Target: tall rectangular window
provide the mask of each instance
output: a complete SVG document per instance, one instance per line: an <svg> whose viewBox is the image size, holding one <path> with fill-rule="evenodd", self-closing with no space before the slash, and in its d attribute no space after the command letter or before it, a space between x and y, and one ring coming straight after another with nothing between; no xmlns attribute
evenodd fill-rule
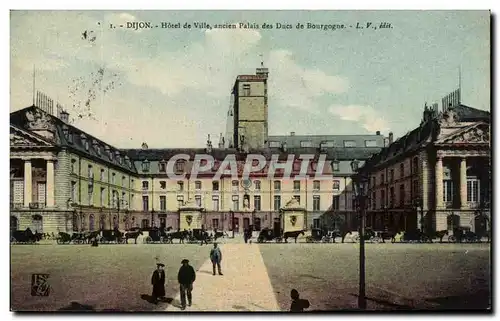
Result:
<svg viewBox="0 0 500 321"><path fill-rule="evenodd" d="M334 191L339 191L340 189L340 181L338 180L334 180L333 183L333 187L332 187Z"/></svg>
<svg viewBox="0 0 500 321"><path fill-rule="evenodd" d="M239 182L237 180L233 180L232 183L232 192L238 192Z"/></svg>
<svg viewBox="0 0 500 321"><path fill-rule="evenodd" d="M195 190L201 190L202 186L202 185L201 181L195 181Z"/></svg>
<svg viewBox="0 0 500 321"><path fill-rule="evenodd" d="M91 184L88 184L88 195L89 205L92 205L92 207L94 202L93 193L94 193L93 184L89 183Z"/></svg>
<svg viewBox="0 0 500 321"><path fill-rule="evenodd" d="M261 182L260 180L256 180L255 182L254 180L254 188L256 191L260 191L261 189Z"/></svg>
<svg viewBox="0 0 500 321"><path fill-rule="evenodd" d="M293 187L294 191L300 191L300 181L296 180L293 183Z"/></svg>
<svg viewBox="0 0 500 321"><path fill-rule="evenodd" d="M281 181L274 181L274 191L280 191L281 189Z"/></svg>
<svg viewBox="0 0 500 321"><path fill-rule="evenodd" d="M105 182L105 171L106 170L102 169L100 171L100 180L101 182Z"/></svg>
<svg viewBox="0 0 500 321"><path fill-rule="evenodd" d="M250 84L243 84L243 96L250 96L251 94L251 88Z"/></svg>
<svg viewBox="0 0 500 321"><path fill-rule="evenodd" d="M393 207L395 203L395 196L394 187L391 187L390 190L389 202L388 207Z"/></svg>
<svg viewBox="0 0 500 321"><path fill-rule="evenodd" d="M88 175L89 179L94 179L93 167L92 165L88 165Z"/></svg>
<svg viewBox="0 0 500 321"><path fill-rule="evenodd" d="M142 197L143 201L143 211L146 211L146 213L149 209L149 200L148 196L144 196Z"/></svg>
<svg viewBox="0 0 500 321"><path fill-rule="evenodd" d="M340 196L338 195L334 196L333 197L332 204L332 208L335 210L339 210L340 206Z"/></svg>
<svg viewBox="0 0 500 321"><path fill-rule="evenodd" d="M405 203L405 186L406 185L402 184L400 186L400 206L403 206Z"/></svg>
<svg viewBox="0 0 500 321"><path fill-rule="evenodd" d="M260 195L255 195L254 198L254 208L256 211L260 211L261 209L261 199Z"/></svg>
<svg viewBox="0 0 500 321"><path fill-rule="evenodd" d="M477 179L467 179L467 202L478 203L480 200L480 181Z"/></svg>
<svg viewBox="0 0 500 321"><path fill-rule="evenodd" d="M449 179L445 180L443 180L443 199L444 203L446 203L451 204L453 201L453 196L454 190L453 181Z"/></svg>
<svg viewBox="0 0 500 321"><path fill-rule="evenodd" d="M315 180L314 182L313 180L313 190L318 191L320 190L320 182L319 180Z"/></svg>
<svg viewBox="0 0 500 321"><path fill-rule="evenodd" d="M217 230L219 229L219 219L215 218L213 219L212 220L212 229Z"/></svg>
<svg viewBox="0 0 500 321"><path fill-rule="evenodd" d="M384 207L386 203L385 200L385 190L381 190L380 193L380 201L381 207Z"/></svg>
<svg viewBox="0 0 500 321"><path fill-rule="evenodd" d="M414 180L413 183L413 189L412 194L413 192L413 198L419 197L417 196L420 194L418 180Z"/></svg>
<svg viewBox="0 0 500 321"><path fill-rule="evenodd" d="M77 174L76 164L76 160L74 159L72 159L71 162L71 173L73 174Z"/></svg>
<svg viewBox="0 0 500 321"><path fill-rule="evenodd" d="M404 163L401 163L400 166L400 178L404 178L405 176L405 168Z"/></svg>
<svg viewBox="0 0 500 321"><path fill-rule="evenodd" d="M219 182L217 181L213 181L212 184L212 190L215 191L219 191Z"/></svg>
<svg viewBox="0 0 500 321"><path fill-rule="evenodd" d="M105 194L105 188L101 187L100 192L100 205L101 207L104 206Z"/></svg>
<svg viewBox="0 0 500 321"><path fill-rule="evenodd" d="M179 208L183 206L184 204L184 199L182 195L178 195L177 197L178 205Z"/></svg>
<svg viewBox="0 0 500 321"><path fill-rule="evenodd" d="M239 211L239 199L233 199L233 211Z"/></svg>
<svg viewBox="0 0 500 321"><path fill-rule="evenodd" d="M313 228L318 229L320 228L320 219L315 218L314 220L313 218Z"/></svg>
<svg viewBox="0 0 500 321"><path fill-rule="evenodd" d="M73 181L71 183L71 194L72 202L77 202L77 183Z"/></svg>
<svg viewBox="0 0 500 321"><path fill-rule="evenodd" d="M162 162L160 162L159 165L159 172L161 173L165 173L166 171L166 163Z"/></svg>
<svg viewBox="0 0 500 321"><path fill-rule="evenodd" d="M178 191L181 192L185 191L184 190L184 182L182 181L178 181L177 183L178 187Z"/></svg>
<svg viewBox="0 0 500 321"><path fill-rule="evenodd" d="M196 205L197 207L201 207L202 206L201 202L202 203L201 199L201 195L196 195L195 198Z"/></svg>
<svg viewBox="0 0 500 321"><path fill-rule="evenodd" d="M165 195L161 195L159 199L160 201L160 211L166 211L166 197Z"/></svg>
<svg viewBox="0 0 500 321"><path fill-rule="evenodd" d="M112 173L111 181L112 182L110 183L114 185L115 183L115 178L116 174L114 173Z"/></svg>
<svg viewBox="0 0 500 321"><path fill-rule="evenodd" d="M320 211L320 196L318 195L314 195L313 198L313 211Z"/></svg>
<svg viewBox="0 0 500 321"><path fill-rule="evenodd" d="M274 211L278 211L281 207L281 196L277 195L275 195L274 198Z"/></svg>
<svg viewBox="0 0 500 321"><path fill-rule="evenodd" d="M297 201L300 205L300 195L294 195L293 197L294 197L296 201L297 199Z"/></svg>
<svg viewBox="0 0 500 321"><path fill-rule="evenodd" d="M212 207L213 211L219 211L219 197L217 196L212 196Z"/></svg>

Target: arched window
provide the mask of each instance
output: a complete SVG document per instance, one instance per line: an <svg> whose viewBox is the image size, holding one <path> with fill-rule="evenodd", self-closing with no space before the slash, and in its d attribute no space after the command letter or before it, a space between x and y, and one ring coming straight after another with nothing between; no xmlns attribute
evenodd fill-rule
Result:
<svg viewBox="0 0 500 321"><path fill-rule="evenodd" d="M104 230L105 226L105 216L103 215L100 216L100 220L99 224L100 230Z"/></svg>
<svg viewBox="0 0 500 321"><path fill-rule="evenodd" d="M95 229L95 219L93 214L90 214L89 217L89 229L90 231L94 231Z"/></svg>
<svg viewBox="0 0 500 321"><path fill-rule="evenodd" d="M72 220L72 229L74 232L78 231L78 223L77 214L75 213L73 213Z"/></svg>

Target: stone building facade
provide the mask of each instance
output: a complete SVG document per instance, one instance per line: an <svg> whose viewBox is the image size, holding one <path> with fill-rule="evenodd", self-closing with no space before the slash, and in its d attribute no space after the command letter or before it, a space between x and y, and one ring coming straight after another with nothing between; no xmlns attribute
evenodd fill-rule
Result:
<svg viewBox="0 0 500 321"><path fill-rule="evenodd" d="M361 171L367 179L367 225L379 230L386 228L394 230L411 230L420 229L433 231L452 230L462 227L480 234L490 229L491 171L490 127L490 113L459 104L438 112L437 105L431 108L425 107L421 125L395 141L389 136L389 145L367 160Z"/></svg>
<svg viewBox="0 0 500 321"><path fill-rule="evenodd" d="M146 143L139 149L118 149L68 123L68 113L61 112L56 116L36 105L10 113L11 203L11 228L25 230L28 226L34 231L49 233L97 230L118 228L124 230L134 227L149 228L153 226L178 228L182 226L180 210L190 203L202 210L201 223L206 229L230 230L234 226L237 232L250 225L257 229L275 226L280 220L280 209L293 198L306 210L303 228L321 227L338 228L345 223L354 228L357 218L352 200L351 161L357 159L362 162L381 150L384 145L384 137L378 132L371 135L351 135L298 136L294 134L278 136L268 136L267 103L267 68L258 68L256 74L238 76L233 89L232 103L228 116L228 134L220 140L217 148L213 148L209 138L206 148L190 149L149 149ZM248 180L243 180L240 169L237 179L226 175L214 180L217 168L228 155L234 155L241 169L248 154L264 155L267 164L261 173L252 173ZM273 155L279 155L279 161L283 162L291 157L294 161L291 178L284 178L278 173L270 179L267 174ZM189 176L195 155L208 154L216 160L213 170L193 178ZM187 174L184 179L170 179L166 172L168 161L180 154L189 155L190 160L175 163L175 172ZM309 178L296 178L302 164L301 155L309 155L313 158L308 167ZM325 159L325 167L318 168L320 158ZM314 179L317 172L325 175L320 179Z"/></svg>

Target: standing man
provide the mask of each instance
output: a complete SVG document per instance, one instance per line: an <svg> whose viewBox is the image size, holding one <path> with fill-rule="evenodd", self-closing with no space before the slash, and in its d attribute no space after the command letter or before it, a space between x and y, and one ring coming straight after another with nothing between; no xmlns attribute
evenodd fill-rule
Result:
<svg viewBox="0 0 500 321"><path fill-rule="evenodd" d="M153 289L152 293L153 303L156 304L158 303L158 298L164 298L165 296L165 273L163 269L165 265L161 263L157 263L157 268L153 273L151 280L152 286L153 284Z"/></svg>
<svg viewBox="0 0 500 321"><path fill-rule="evenodd" d="M192 295L193 283L196 279L196 275L193 267L189 265L189 260L184 259L178 273L178 281L180 285L181 309L185 311L186 305L186 295L187 293L188 306L191 306L192 302Z"/></svg>
<svg viewBox="0 0 500 321"><path fill-rule="evenodd" d="M216 269L216 264L217 266L219 275L223 275L221 271L221 265L220 265L222 258L222 254L220 248L218 247L216 242L214 242L214 246L210 253L210 257L213 267L213 275L215 275Z"/></svg>

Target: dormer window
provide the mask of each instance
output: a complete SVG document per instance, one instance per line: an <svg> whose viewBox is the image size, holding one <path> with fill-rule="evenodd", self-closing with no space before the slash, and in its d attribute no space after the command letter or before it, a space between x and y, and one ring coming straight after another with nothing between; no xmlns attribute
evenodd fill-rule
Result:
<svg viewBox="0 0 500 321"><path fill-rule="evenodd" d="M144 172L148 172L150 169L150 163L147 159L143 161L142 164L142 171Z"/></svg>
<svg viewBox="0 0 500 321"><path fill-rule="evenodd" d="M121 164L122 164L121 156L119 151L115 151L115 156L117 161Z"/></svg>
<svg viewBox="0 0 500 321"><path fill-rule="evenodd" d="M63 134L66 138L68 138L69 130L67 126L65 125L62 126Z"/></svg>
<svg viewBox="0 0 500 321"><path fill-rule="evenodd" d="M161 161L159 164L159 172L161 173L165 173L166 171L166 165L165 161Z"/></svg>
<svg viewBox="0 0 500 321"><path fill-rule="evenodd" d="M89 142L85 140L84 144L86 152L87 151L89 151Z"/></svg>
<svg viewBox="0 0 500 321"><path fill-rule="evenodd" d="M175 164L175 171L178 172L182 172L184 171L184 167L185 163L183 160L178 160Z"/></svg>
<svg viewBox="0 0 500 321"><path fill-rule="evenodd" d="M69 143L72 144L73 144L73 134L74 133L70 132L69 131L68 136L67 138Z"/></svg>
<svg viewBox="0 0 500 321"><path fill-rule="evenodd" d="M110 149L109 154L109 158L112 162L113 160L113 153Z"/></svg>
<svg viewBox="0 0 500 321"><path fill-rule="evenodd" d="M338 160L334 159L331 163L333 173L334 172L338 172L339 170L339 166L340 162Z"/></svg>

